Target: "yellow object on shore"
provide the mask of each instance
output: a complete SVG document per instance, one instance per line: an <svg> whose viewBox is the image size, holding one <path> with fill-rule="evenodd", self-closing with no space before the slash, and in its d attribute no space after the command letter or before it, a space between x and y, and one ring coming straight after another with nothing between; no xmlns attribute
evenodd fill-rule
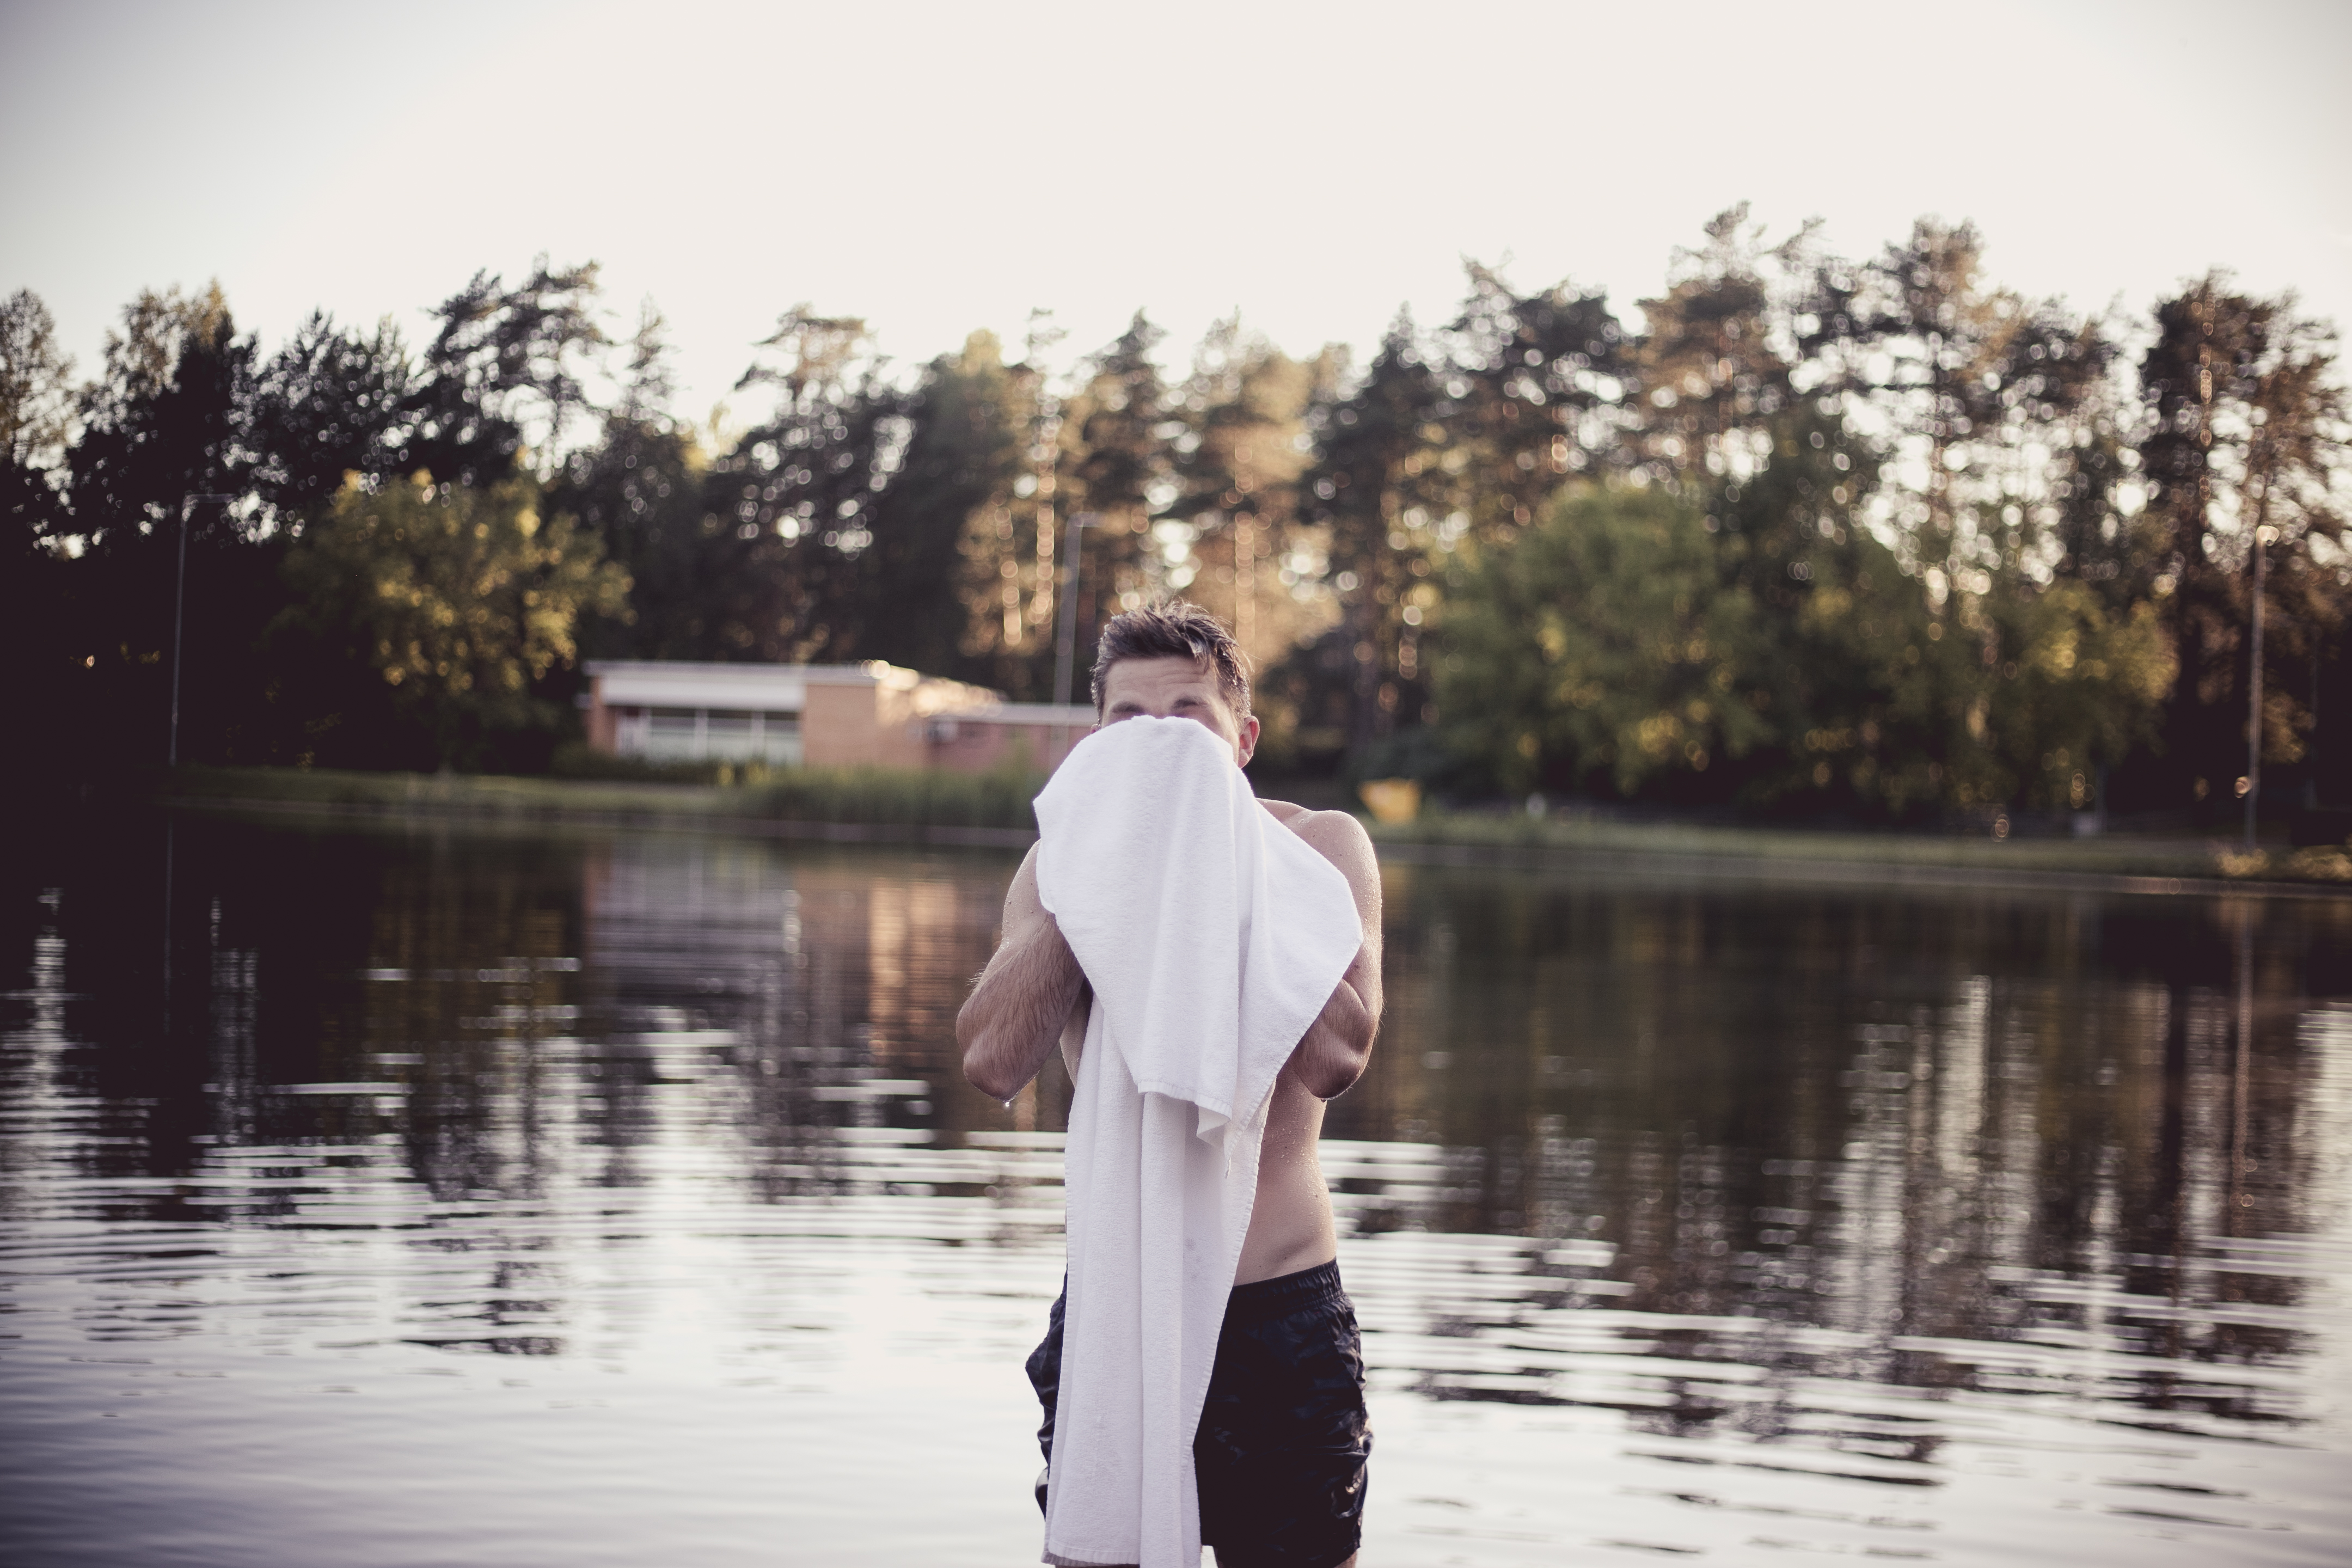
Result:
<svg viewBox="0 0 2352 1568"><path fill-rule="evenodd" d="M1421 785L1412 779L1391 778L1364 782L1359 788L1360 796L1377 822L1386 826L1411 822L1418 816L1422 802Z"/></svg>

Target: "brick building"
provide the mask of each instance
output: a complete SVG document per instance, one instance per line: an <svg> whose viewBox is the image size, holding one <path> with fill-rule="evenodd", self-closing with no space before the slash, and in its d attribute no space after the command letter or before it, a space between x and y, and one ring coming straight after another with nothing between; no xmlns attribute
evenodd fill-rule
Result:
<svg viewBox="0 0 2352 1568"><path fill-rule="evenodd" d="M655 761L758 762L778 766L937 768L977 773L1025 760L1031 770L1050 773L1096 722L1092 707L1008 702L995 691L875 661L842 666L695 663L662 661L590 661L585 703L588 743L596 750Z"/></svg>

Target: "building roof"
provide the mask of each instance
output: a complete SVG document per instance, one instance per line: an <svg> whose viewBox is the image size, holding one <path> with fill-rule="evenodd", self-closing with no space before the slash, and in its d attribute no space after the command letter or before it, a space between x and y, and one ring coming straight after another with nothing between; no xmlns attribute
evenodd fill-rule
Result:
<svg viewBox="0 0 2352 1568"><path fill-rule="evenodd" d="M1000 692L876 661L842 665L796 665L644 660L591 660L583 668L595 683L596 698L607 706L755 710L796 712L803 709L810 686L887 687L904 693L917 717L1068 728L1095 722L1091 706L1007 702Z"/></svg>
<svg viewBox="0 0 2352 1568"><path fill-rule="evenodd" d="M991 708L958 716L973 721L1067 728L1082 726L1092 727L1097 716L1091 705L1002 702Z"/></svg>
<svg viewBox="0 0 2352 1568"><path fill-rule="evenodd" d="M894 668L881 662L833 666L597 660L586 663L585 671L595 680L598 698L608 706L756 709L795 711L803 708L809 685L877 686L886 681Z"/></svg>

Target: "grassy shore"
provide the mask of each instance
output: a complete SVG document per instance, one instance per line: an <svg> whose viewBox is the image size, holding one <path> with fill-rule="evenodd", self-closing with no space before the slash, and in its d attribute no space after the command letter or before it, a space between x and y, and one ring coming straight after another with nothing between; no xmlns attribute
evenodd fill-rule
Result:
<svg viewBox="0 0 2352 1568"><path fill-rule="evenodd" d="M1983 885L2235 887L2352 891L2352 857L2341 848L2241 852L2226 842L2132 837L2005 839L1943 835L1832 832L1478 814L1428 813L1412 823L1370 827L1384 856L1407 860L1507 865L1569 864L1586 868L1853 883L1937 882ZM1029 803L1043 781L1032 775L799 769L730 785L532 777L184 767L161 780L160 795L176 805L222 810L388 818L440 817L523 826L537 823L744 830L805 837L1020 846L1034 837Z"/></svg>
<svg viewBox="0 0 2352 1568"><path fill-rule="evenodd" d="M726 785L628 781L282 769L183 767L164 779L162 794L174 805L217 809L351 816L452 818L520 826L536 822L767 830L803 837L995 844L1024 844L1034 833L1028 805L1043 780L1022 773L964 774L880 769L786 769L754 782Z"/></svg>
<svg viewBox="0 0 2352 1568"><path fill-rule="evenodd" d="M2234 844L2120 835L2081 838L1994 838L1948 835L1836 832L1528 816L1517 814L1454 815L1438 813L1405 824L1372 826L1372 837L1383 851L1414 858L1497 863L1568 858L1585 864L1658 865L1683 862L1717 871L1842 881L1960 881L1989 884L2105 881L2170 882L2352 889L2352 857L2340 848L2240 852Z"/></svg>

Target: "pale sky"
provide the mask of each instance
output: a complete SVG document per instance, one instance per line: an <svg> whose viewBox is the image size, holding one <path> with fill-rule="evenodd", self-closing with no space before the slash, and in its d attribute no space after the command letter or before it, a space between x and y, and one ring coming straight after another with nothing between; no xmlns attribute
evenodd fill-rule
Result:
<svg viewBox="0 0 2352 1568"><path fill-rule="evenodd" d="M1080 5L550 4L541 0L63 5L0 0L0 292L28 286L47 300L83 375L96 373L105 331L139 288L222 282L239 322L274 347L313 304L360 324L389 313L417 343L431 306L483 267L517 277L537 256L601 262L616 337L650 295L671 321L685 412L698 416L728 391L779 312L799 301L867 319L902 364L952 348L981 326L1016 344L1032 305L1055 309L1070 353L1106 342L1140 306L1170 331L1172 368L1212 319L1233 310L1298 354L1333 340L1371 345L1401 304L1442 321L1461 298L1463 257L1501 261L1522 288L1573 278L1629 310L1715 211L1746 198L1776 236L1815 216L1847 254L1869 254L1926 213L1979 224L1996 279L2029 293L2144 311L2160 293L2218 264L2260 292L2295 288L2313 311L2352 325L2352 4L2333 0L1926 6L1784 0L1780 4L1198 3L1180 8Z"/></svg>

